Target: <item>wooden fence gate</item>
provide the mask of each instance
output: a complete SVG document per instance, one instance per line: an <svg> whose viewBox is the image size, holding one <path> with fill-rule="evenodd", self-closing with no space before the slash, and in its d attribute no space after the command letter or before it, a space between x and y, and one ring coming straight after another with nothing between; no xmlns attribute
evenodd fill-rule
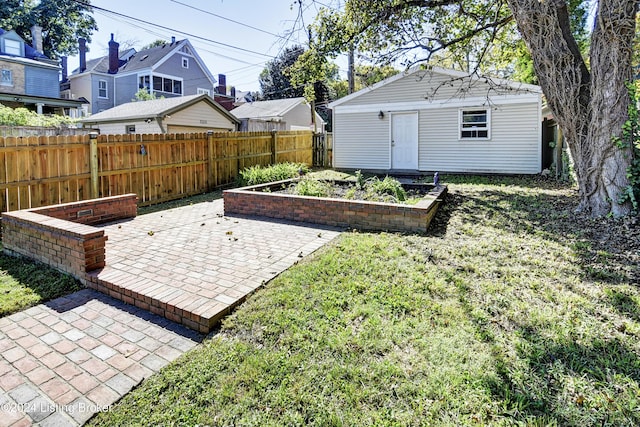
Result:
<svg viewBox="0 0 640 427"><path fill-rule="evenodd" d="M324 167L331 167L332 163L332 133L320 133L313 135L313 166Z"/></svg>

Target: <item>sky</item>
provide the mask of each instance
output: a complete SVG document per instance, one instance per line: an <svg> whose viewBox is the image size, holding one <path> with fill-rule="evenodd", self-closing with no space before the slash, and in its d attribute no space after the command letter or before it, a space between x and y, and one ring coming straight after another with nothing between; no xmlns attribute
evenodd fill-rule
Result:
<svg viewBox="0 0 640 427"><path fill-rule="evenodd" d="M158 39L170 42L172 35L178 40L188 38L213 75L225 74L227 84L243 91L260 91L258 78L266 63L279 55L284 47L299 44L306 45L308 38L305 28L312 23L320 5L310 1L302 1L302 8L297 1L289 0L91 0L93 6L115 12L119 15L95 9L93 15L97 22L98 30L92 35L87 60L106 55L111 33L122 48L131 46L137 49ZM74 70L78 65L78 57L69 57L69 69Z"/></svg>

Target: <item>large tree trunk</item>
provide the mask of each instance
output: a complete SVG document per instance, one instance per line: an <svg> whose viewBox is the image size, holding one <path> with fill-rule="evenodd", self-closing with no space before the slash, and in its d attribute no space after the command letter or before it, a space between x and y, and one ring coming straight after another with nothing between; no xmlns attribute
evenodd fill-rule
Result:
<svg viewBox="0 0 640 427"><path fill-rule="evenodd" d="M533 1L529 0L508 0L521 34L531 52L537 77L558 123L562 129L573 158L581 199L579 208L595 216L601 216L611 213L617 216L629 213L631 205L616 202L628 184L625 172L631 161L632 152L630 148L620 149L613 142L613 137L621 135L623 125L628 117L629 96L626 84L632 81L632 48L635 31L635 14L640 0L599 0L596 23L591 39L590 70L586 66L571 31L566 2L562 0Z"/></svg>

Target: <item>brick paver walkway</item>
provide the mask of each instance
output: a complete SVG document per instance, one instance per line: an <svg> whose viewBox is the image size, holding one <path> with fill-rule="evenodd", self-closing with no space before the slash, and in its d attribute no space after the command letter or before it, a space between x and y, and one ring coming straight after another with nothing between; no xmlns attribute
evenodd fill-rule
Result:
<svg viewBox="0 0 640 427"><path fill-rule="evenodd" d="M243 218L224 217L222 199L211 202L139 216L132 220L106 226L107 242L107 268L88 277L96 288L121 300L88 289L1 319L0 330L0 426L38 425L47 426L81 425L96 412L115 402L141 381L196 345L204 336L194 330L209 330L211 326L257 288L338 235L337 230L292 223Z"/></svg>
<svg viewBox="0 0 640 427"><path fill-rule="evenodd" d="M87 289L7 317L0 319L0 407L0 426L12 426L37 424L43 426L66 426L81 425L96 412L115 402L141 381L196 345L203 338L200 334L163 318L123 303L92 290Z"/></svg>

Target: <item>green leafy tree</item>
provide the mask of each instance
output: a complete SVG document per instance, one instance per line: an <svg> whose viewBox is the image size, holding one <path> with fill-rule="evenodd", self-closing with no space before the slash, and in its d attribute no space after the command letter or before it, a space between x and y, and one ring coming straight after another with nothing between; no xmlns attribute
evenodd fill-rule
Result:
<svg viewBox="0 0 640 427"><path fill-rule="evenodd" d="M630 202L618 203L620 195L630 184L626 172L633 159L631 147L619 147L611 141L620 135L628 116L627 108L630 102L626 84L633 79L632 60L636 13L640 0L593 0L595 26L583 39L575 30L577 24L572 16L572 5L584 6L582 1L551 0L545 1L517 0L352 0L346 0L342 9L322 9L313 28L314 39L313 48L330 57L354 49L376 58L381 65L399 62L406 66L430 61L433 57L461 44L476 43L477 48L469 53L469 59L480 65L488 47L515 23L531 57L533 70L567 142L573 158L580 197L578 208L595 216L628 214L631 210ZM584 56L580 46L583 42L589 45L588 58Z"/></svg>
<svg viewBox="0 0 640 427"><path fill-rule="evenodd" d="M295 46L286 49L276 58L268 62L259 77L259 81L261 89L261 99L265 100L300 97L304 96L304 85L293 86L288 72L290 67L295 64L299 56L305 52L303 46Z"/></svg>
<svg viewBox="0 0 640 427"><path fill-rule="evenodd" d="M30 29L34 24L42 27L44 53L51 58L55 59L65 55L72 55L78 52L77 39L83 37L90 42L92 33L98 28L92 15L92 11L89 0L76 1L58 0L3 0L0 9L0 28L7 30L14 30L28 42L32 42Z"/></svg>

